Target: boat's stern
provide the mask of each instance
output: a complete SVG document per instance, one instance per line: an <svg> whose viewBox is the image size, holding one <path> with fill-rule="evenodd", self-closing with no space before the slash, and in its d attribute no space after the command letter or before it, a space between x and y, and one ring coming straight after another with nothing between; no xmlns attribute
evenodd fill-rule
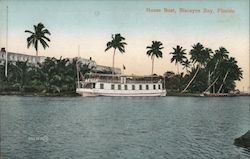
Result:
<svg viewBox="0 0 250 159"><path fill-rule="evenodd" d="M81 88L77 88L76 91L76 93L81 95L82 96L98 96L94 90L92 89Z"/></svg>

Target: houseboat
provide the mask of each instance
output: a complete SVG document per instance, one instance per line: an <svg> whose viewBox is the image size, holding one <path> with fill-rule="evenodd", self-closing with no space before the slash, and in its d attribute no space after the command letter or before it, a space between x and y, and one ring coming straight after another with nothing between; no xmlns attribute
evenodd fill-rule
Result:
<svg viewBox="0 0 250 159"><path fill-rule="evenodd" d="M116 75L111 74L107 74L89 73L90 74L85 74L77 83L77 87L76 92L82 96L165 96L166 94L166 90L164 86L163 78L158 76L130 76L118 74Z"/></svg>

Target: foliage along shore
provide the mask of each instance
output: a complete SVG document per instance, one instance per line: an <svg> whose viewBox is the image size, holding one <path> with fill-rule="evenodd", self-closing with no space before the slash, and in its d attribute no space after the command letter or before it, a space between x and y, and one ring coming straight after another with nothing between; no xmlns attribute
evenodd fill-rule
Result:
<svg viewBox="0 0 250 159"><path fill-rule="evenodd" d="M81 96L75 92L71 92L55 93L51 93L35 92L18 92L14 91L16 92L12 91L13 92L7 91L9 92L0 92L0 96L30 96L45 97L74 97Z"/></svg>
<svg viewBox="0 0 250 159"><path fill-rule="evenodd" d="M204 47L202 44L198 43L193 46L189 53L191 56L189 60L186 54L186 50L178 45L177 46L171 54L173 55L171 62L175 62L177 66L177 74L171 71L165 72L163 76L159 76L164 80L166 91L167 89L168 95L183 96L198 96L202 93L207 92L213 92L214 94L227 93L239 93L239 91L234 89L237 87L235 81L240 81L242 78L242 69L239 67L235 58L229 56L229 53L223 46L213 52L211 49ZM19 94L29 94L55 96L63 96L68 94L75 95L77 76L77 69L83 74L91 72L95 72L94 68L89 66L89 64L84 64L79 61L78 58L68 59L69 58L61 59L47 57L42 63L30 63L28 61L8 61L8 77L5 76L5 62L0 62L0 92L6 92L3 94ZM149 55L154 57L162 57L162 43L155 41L154 40L152 46L146 48L150 49L147 54L155 51L156 54ZM183 65L185 72L180 72L179 68L179 64ZM112 70L101 72L96 72L97 73L103 73L112 74ZM115 39L107 44L116 44ZM119 37L118 41L125 40L125 38ZM153 62L152 60L152 74L153 72ZM124 44L126 43L122 42L120 43Z"/></svg>
<svg viewBox="0 0 250 159"><path fill-rule="evenodd" d="M20 61L13 62L9 61L8 64L8 74L7 78L4 74L5 70L5 64L0 64L0 94L18 95L28 95L49 96L76 96L75 89L76 91L76 68L77 62L81 72L88 72L92 69L88 67L90 66L78 62L78 58L70 59L61 59L51 58L47 57L43 63L38 63L36 64Z"/></svg>
<svg viewBox="0 0 250 159"><path fill-rule="evenodd" d="M0 92L0 96L29 96L46 97L76 97L81 96L75 92L71 92L55 93L50 93L34 92L13 92L7 91L9 92ZM197 97L201 97L201 95L196 93L184 93L186 94L180 93L176 93L170 92L166 94L166 97ZM245 93L243 94L236 94L232 96L250 96L250 94L249 93ZM222 97L220 96L206 96L209 97Z"/></svg>
<svg viewBox="0 0 250 159"><path fill-rule="evenodd" d="M89 66L88 64L82 64L77 58L69 59L68 58L64 59L61 58L59 59L47 57L43 63L32 64L27 61L23 62L23 61L8 62L8 76L6 77L4 76L5 68L5 63L0 63L0 95L16 95L49 96L78 96L75 92L76 88L77 70L76 65L82 73L94 72L94 68ZM207 74L208 70L205 68L200 69L194 66L191 71L185 74L183 72L179 74L175 74L174 72L167 71L162 77L165 81L165 87L167 90L167 96L200 96L208 86L207 78ZM239 71L238 76L235 76L235 72L227 73L227 77L225 81L225 76L221 75L221 79L217 78L217 80L214 84L214 88L217 92L217 90L221 89L217 87L223 85L222 89L224 93L228 93L235 90L235 80L240 80L241 76L241 71ZM193 76L198 70L200 72L194 80L186 92L181 92ZM218 68L222 67L218 61L216 65L218 72L214 70L214 74L219 75L221 70ZM96 72L99 73L104 73L111 74L112 70L104 72ZM224 72L228 72L224 68Z"/></svg>
<svg viewBox="0 0 250 159"><path fill-rule="evenodd" d="M243 72L235 58L229 56L229 52L223 45L214 51L198 42L199 43L194 44L189 52L189 58L187 55L187 50L180 45L176 45L169 54L173 57L169 60L177 66L177 74L171 71L166 71L162 77L164 79L165 87L169 95L184 96L194 96L199 95L204 92L212 92L215 94L240 92L234 89L237 87L235 81L240 81L243 77ZM79 64L77 58L71 59L61 59L51 58L47 57L43 63L31 64L31 63L20 61L8 62L8 76L4 77L5 71L5 63L0 60L0 92L10 94L30 94L53 95L57 96L69 94L75 94L76 86L76 64L79 65L80 72L85 73L93 71L94 70L87 65ZM41 23L36 24L38 25L34 25L34 30L25 30L24 32L30 34L27 38L27 49L31 46L35 48L37 57L38 55L38 44L41 44L44 49L49 47L48 43L50 40L46 35L51 35L50 31ZM125 53L126 39L119 33L111 35L111 41L107 41L105 52L112 49L113 55L112 67L114 71L114 64L116 52ZM159 58L163 58L163 52L164 46L161 41L153 40L151 45L146 47L147 51L146 54L151 58L152 64L151 75L154 75L154 61ZM187 71L180 72L180 66ZM99 72L102 73L113 73L111 72Z"/></svg>
<svg viewBox="0 0 250 159"><path fill-rule="evenodd" d="M172 55L170 62L174 62L177 67L177 74L171 71L166 71L162 77L164 79L165 87L169 95L175 94L179 96L189 95L193 96L205 92L213 92L214 94L227 93L234 93L239 91L235 90L236 86L235 81L240 81L243 77L242 70L238 65L237 60L233 57L229 57L229 52L223 45L214 51L198 42L199 43L194 44L189 52L189 58L187 55L187 50L180 45L176 45L169 54ZM32 64L20 61L12 62L8 62L8 76L4 77L5 71L5 62L0 62L0 92L20 92L20 94L30 93L39 94L60 95L67 94L67 92L75 92L76 88L76 78L77 74L76 67L78 60L77 58L71 59L61 59L51 58L47 57L43 63ZM27 47L33 46L36 51L36 55L38 55L38 44L41 44L44 49L50 46L47 43L51 41L46 35L51 35L50 31L41 23L36 24L38 25L34 25L34 31L26 30L24 31L30 35L27 39ZM111 41L107 41L105 52L111 49L113 54L112 67L114 71L114 65L116 50L121 53L125 53L126 39L119 33L111 35ZM151 45L146 46L147 51L146 54L152 59L152 64L151 75L154 75L154 61L158 58L163 58L163 51L164 47L162 41L153 40ZM78 64L80 71L82 74L93 71L88 65ZM186 71L180 72L179 66L181 65ZM99 72L103 74L108 72Z"/></svg>
<svg viewBox="0 0 250 159"><path fill-rule="evenodd" d="M0 96L26 96L43 97L79 97L80 95L75 92L71 92L55 93L50 93L32 92L13 92L7 91L9 92L0 92ZM166 94L166 97L203 97L199 94L191 93L184 93L186 94L180 93L173 93L171 92ZM233 95L233 97L242 96L250 96L250 94L249 93L246 93L242 94L237 94ZM206 96L209 97L221 97L221 96ZM227 96L223 96L222 97L226 97Z"/></svg>

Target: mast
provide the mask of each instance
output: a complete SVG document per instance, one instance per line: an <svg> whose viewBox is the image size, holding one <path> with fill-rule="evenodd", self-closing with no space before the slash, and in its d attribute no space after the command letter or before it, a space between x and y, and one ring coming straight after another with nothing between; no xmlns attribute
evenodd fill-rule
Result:
<svg viewBox="0 0 250 159"><path fill-rule="evenodd" d="M78 58L80 58L80 45L78 45Z"/></svg>
<svg viewBox="0 0 250 159"><path fill-rule="evenodd" d="M8 7L7 5L7 9L6 22L6 54L4 55L6 55L5 59L6 57L5 62L5 75L7 78L8 74L8 68L7 70L8 64Z"/></svg>
<svg viewBox="0 0 250 159"><path fill-rule="evenodd" d="M78 61L80 57L80 45L78 45L78 59L76 63L77 71L77 87L80 88L80 82L79 77L80 69L78 63Z"/></svg>

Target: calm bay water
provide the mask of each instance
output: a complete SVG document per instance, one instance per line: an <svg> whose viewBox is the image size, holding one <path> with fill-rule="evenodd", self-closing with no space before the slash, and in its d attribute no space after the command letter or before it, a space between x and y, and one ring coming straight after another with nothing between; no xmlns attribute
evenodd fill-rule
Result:
<svg viewBox="0 0 250 159"><path fill-rule="evenodd" d="M88 98L76 97L32 97L0 96L1 138L1 144L2 158L13 159L33 158L36 159L62 159L66 158L89 159L185 159L245 159L250 158L250 152L246 150L233 145L234 138L239 137L250 129L250 122L249 97L212 97L208 98L204 97L95 97Z"/></svg>

